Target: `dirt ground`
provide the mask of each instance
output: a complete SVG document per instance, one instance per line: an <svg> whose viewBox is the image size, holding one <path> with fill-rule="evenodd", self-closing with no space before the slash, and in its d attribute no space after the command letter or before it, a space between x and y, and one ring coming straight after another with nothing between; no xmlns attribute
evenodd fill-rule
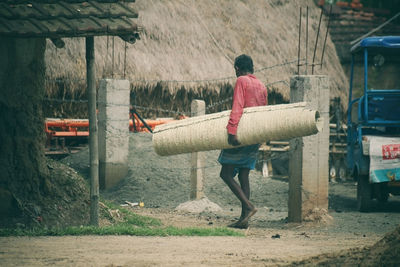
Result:
<svg viewBox="0 0 400 267"><path fill-rule="evenodd" d="M347 255L358 255L362 249L373 245L387 233L394 230L400 223L400 197L391 196L388 203L382 207L376 206L371 213L361 213L356 210L356 184L350 180L329 185L329 214L319 221L296 224L287 222L288 180L283 177L264 178L260 171L252 171L251 176L251 199L258 208L257 214L253 217L247 230L237 230L244 233L246 237L142 237L120 236L42 237L0 237L0 266L43 266L47 265L66 266L217 266L249 266L314 265L343 251ZM224 226L235 220L240 214L240 204L219 178L219 166L216 160L218 155L217 151L206 152L205 193L209 200L219 205L223 210L215 212L205 211L198 213L192 213L174 210L178 205L189 200L190 154L162 157L155 154L151 145L151 134L135 134L131 133L130 145L130 168L128 176L119 184L110 190L100 192L103 198L122 205L125 201L136 202L143 201L145 206L134 210L139 214L160 218L167 225L182 227L198 226L203 227L215 227ZM64 159L63 162L74 168L84 176L88 176L88 151L86 150Z"/></svg>

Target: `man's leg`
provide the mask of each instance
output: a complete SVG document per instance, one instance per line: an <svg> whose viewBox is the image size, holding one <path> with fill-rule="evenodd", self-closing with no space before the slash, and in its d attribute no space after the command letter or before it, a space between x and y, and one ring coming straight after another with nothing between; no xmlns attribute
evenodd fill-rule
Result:
<svg viewBox="0 0 400 267"><path fill-rule="evenodd" d="M241 168L240 170L239 168L238 180L239 178L240 185L247 199L250 200L250 192L249 177L250 169L246 168ZM242 210L240 218L241 221L246 215L246 206L242 204Z"/></svg>
<svg viewBox="0 0 400 267"><path fill-rule="evenodd" d="M233 180L234 167L233 165L229 165L223 164L221 169L220 176L224 181L239 200L241 201L242 205L242 211L244 215L243 218L241 218L239 222L242 222L242 226L247 225L248 219L257 211L254 206L249 200L239 184ZM246 178L242 178L244 183L246 179ZM248 172L247 174L247 179L248 181ZM244 171L243 175L246 176ZM247 188L249 189L249 185ZM248 189L248 193L250 192Z"/></svg>

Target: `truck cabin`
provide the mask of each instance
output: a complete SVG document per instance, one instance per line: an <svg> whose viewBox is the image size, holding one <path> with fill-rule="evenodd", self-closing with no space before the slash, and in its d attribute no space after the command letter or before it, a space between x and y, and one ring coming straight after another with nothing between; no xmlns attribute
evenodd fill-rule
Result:
<svg viewBox="0 0 400 267"><path fill-rule="evenodd" d="M400 63L400 36L387 36L383 37L370 37L363 39L351 48L352 59L350 77L350 84L348 112L348 126L351 128L357 128L359 139L363 135L400 135L400 73L399 69Z"/></svg>

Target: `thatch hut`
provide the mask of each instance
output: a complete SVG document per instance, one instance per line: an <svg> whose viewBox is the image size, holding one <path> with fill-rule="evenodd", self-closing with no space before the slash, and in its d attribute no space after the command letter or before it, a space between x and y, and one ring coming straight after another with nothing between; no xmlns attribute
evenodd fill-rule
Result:
<svg viewBox="0 0 400 267"><path fill-rule="evenodd" d="M318 28L320 10L312 0L291 1L285 0L251 0L241 1L213 0L191 1L160 1L136 0L135 7L139 12L138 24L142 26L141 41L133 45L126 44L117 38L109 37L100 37L96 39L97 56L96 61L98 78L104 77L125 78L131 82L132 90L136 97L131 100L146 117L153 115L163 116L166 110L187 113L193 98L205 99L208 113L229 108L231 92L235 79L232 63L236 56L243 53L252 56L255 64L255 75L267 85L271 103L287 102L289 98L289 78L297 74L299 27L299 13L302 6L302 28L300 45L301 49L300 59L303 64L300 68L300 74L306 74L305 59L306 53L308 64L307 73L311 75L311 66ZM79 86L79 82L84 82L85 73L84 40L75 39L66 41L65 49L57 49L49 42L46 51L48 98L77 98L84 97L84 87ZM346 97L347 79L343 71L332 42L328 35L322 66L315 66L314 74L325 74L330 76L331 98L341 97L344 104ZM320 63L327 23L327 15L322 21L315 59L315 63ZM308 43L306 46L306 9L308 5Z"/></svg>

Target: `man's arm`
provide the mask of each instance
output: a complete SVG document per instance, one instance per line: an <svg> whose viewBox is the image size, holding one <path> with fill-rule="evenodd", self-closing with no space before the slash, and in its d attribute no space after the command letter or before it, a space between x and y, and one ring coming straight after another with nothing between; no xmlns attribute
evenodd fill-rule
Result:
<svg viewBox="0 0 400 267"><path fill-rule="evenodd" d="M235 86L233 97L233 101L232 108L229 119L227 127L228 133L228 143L234 146L240 145L240 143L237 138L236 133L237 135L237 128L240 120L243 113L245 99L244 101L244 82L243 80L238 78L238 79Z"/></svg>

